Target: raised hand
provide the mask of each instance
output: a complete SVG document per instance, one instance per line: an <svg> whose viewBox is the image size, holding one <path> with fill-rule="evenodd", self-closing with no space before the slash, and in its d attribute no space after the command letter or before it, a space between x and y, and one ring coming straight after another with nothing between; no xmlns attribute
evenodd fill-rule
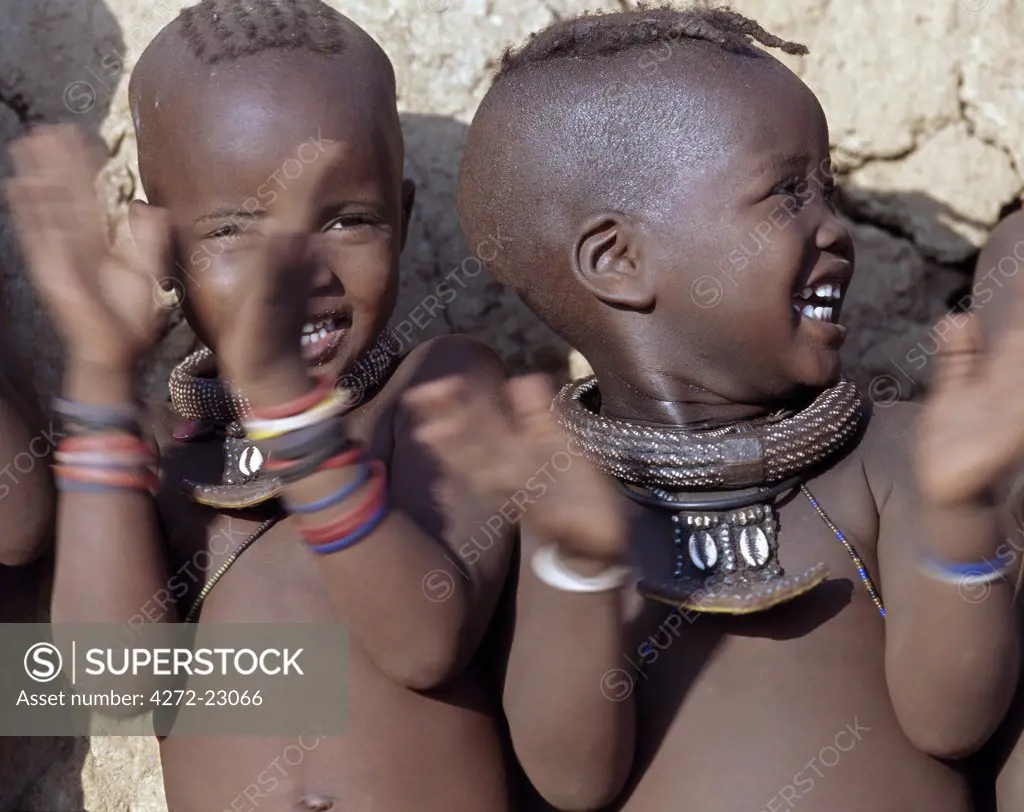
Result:
<svg viewBox="0 0 1024 812"><path fill-rule="evenodd" d="M474 490L477 497L496 510L510 499L526 525L543 538L558 545L561 552L570 559L587 559L603 566L618 561L627 551L627 527L621 499L608 479L588 465L582 457L573 454L550 408L554 393L546 377L537 375L516 379L505 384L503 404L482 396L460 377L427 383L407 392L404 401L417 417L416 440L429 447L447 469Z"/></svg>
<svg viewBox="0 0 1024 812"><path fill-rule="evenodd" d="M317 190L337 158L339 149L336 145L327 148L316 162L304 165L302 174L291 183L288 195L280 198L262 231L259 247L253 251L245 283L235 293L235 307L221 316L226 320L215 331L220 335L217 348L218 359L225 374L255 402L265 400L269 403L296 396L307 385L308 372L300 350L302 329L308 317L309 299L317 266L321 235L313 233Z"/></svg>
<svg viewBox="0 0 1024 812"><path fill-rule="evenodd" d="M916 453L916 471L922 495L936 505L955 506L979 499L998 484L999 479L1024 453L1024 293L1019 295L1011 325L994 343L990 351L982 351L976 316L949 316L953 325L939 358L932 389L920 419Z"/></svg>
<svg viewBox="0 0 1024 812"><path fill-rule="evenodd" d="M133 235L136 247L124 254L115 253L108 243L104 212L97 198L94 183L100 163L76 127L65 125L40 129L10 146L16 176L7 183L7 195L32 279L64 340L70 360L86 366L105 369L132 369L159 338L166 310L160 306L159 279L164 276L169 248L169 234L166 215L159 211Z"/></svg>

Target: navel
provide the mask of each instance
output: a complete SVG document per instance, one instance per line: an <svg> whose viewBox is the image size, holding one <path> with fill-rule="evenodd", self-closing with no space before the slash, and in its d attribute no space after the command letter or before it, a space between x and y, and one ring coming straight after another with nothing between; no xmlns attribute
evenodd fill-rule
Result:
<svg viewBox="0 0 1024 812"><path fill-rule="evenodd" d="M329 796L321 794L309 794L300 798L295 808L307 812L327 812L335 808L335 800Z"/></svg>

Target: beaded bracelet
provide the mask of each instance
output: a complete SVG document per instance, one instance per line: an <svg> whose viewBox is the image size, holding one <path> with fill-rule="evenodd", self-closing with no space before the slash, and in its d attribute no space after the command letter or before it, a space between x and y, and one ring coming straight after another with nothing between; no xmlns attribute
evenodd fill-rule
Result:
<svg viewBox="0 0 1024 812"><path fill-rule="evenodd" d="M1006 552L991 559L972 563L959 563L943 561L932 555L925 555L923 563L924 572L936 580L946 583L966 586L986 584L1005 578L1017 558L1012 552Z"/></svg>
<svg viewBox="0 0 1024 812"><path fill-rule="evenodd" d="M373 485L361 504L352 511L323 525L302 528L301 532L307 543L314 547L336 541L340 538L350 536L371 520L387 503L387 483L386 470L381 462L375 461L371 463L372 471L371 478Z"/></svg>
<svg viewBox="0 0 1024 812"><path fill-rule="evenodd" d="M67 421L80 425L89 430L97 431L116 430L125 431L135 435L141 435L141 408L133 406L122 407L77 403L58 397L52 403L55 412Z"/></svg>
<svg viewBox="0 0 1024 812"><path fill-rule="evenodd" d="M611 591L621 588L629 581L634 571L628 566L611 566L594 576L584 576L572 571L564 562L556 547L552 546L545 546L538 549L531 558L531 566L536 577L547 585L560 591L579 593L595 593Z"/></svg>
<svg viewBox="0 0 1024 812"><path fill-rule="evenodd" d="M124 489L154 492L158 484L157 477L151 473L137 473L55 465L53 471L58 484L62 480L69 480Z"/></svg>
<svg viewBox="0 0 1024 812"><path fill-rule="evenodd" d="M365 463L358 465L355 479L343 486L335 492L321 499L311 503L296 503L286 499L285 501L288 511L293 514L309 514L318 512L338 504L355 493L370 480L374 470L371 464Z"/></svg>
<svg viewBox="0 0 1024 812"><path fill-rule="evenodd" d="M145 442L136 436L121 434L96 434L70 437L61 440L60 447L68 451L133 451L144 448L148 453L151 449Z"/></svg>
<svg viewBox="0 0 1024 812"><path fill-rule="evenodd" d="M316 425L339 415L346 410L347 406L334 397L333 393L322 399L318 405L300 414L285 418L269 420L249 420L243 421L243 426L250 439L255 442L271 439L305 428Z"/></svg>
<svg viewBox="0 0 1024 812"><path fill-rule="evenodd" d="M273 421L297 416L314 408L326 400L333 387L333 381L329 376L318 376L316 388L307 394L286 403L276 406L249 410L254 421Z"/></svg>
<svg viewBox="0 0 1024 812"><path fill-rule="evenodd" d="M293 462L289 467L282 469L274 469L274 474L286 484L294 483L322 470L324 466L334 461L333 467L339 467L337 458L341 458L349 465L357 463L361 458L361 448L352 446L351 442L341 437L337 437L333 442L324 446L301 460Z"/></svg>
<svg viewBox="0 0 1024 812"><path fill-rule="evenodd" d="M360 526L350 533L327 544L312 545L311 549L317 554L324 555L335 553L351 547L368 536L388 515L388 506L385 500L375 512Z"/></svg>
<svg viewBox="0 0 1024 812"><path fill-rule="evenodd" d="M326 447L334 448L336 454L354 445L353 441L346 437L339 425L333 421L322 426L320 430L301 442L283 442L286 438L290 439L293 435L288 435L275 441L257 444L266 459L274 459L281 463L291 464L302 460Z"/></svg>

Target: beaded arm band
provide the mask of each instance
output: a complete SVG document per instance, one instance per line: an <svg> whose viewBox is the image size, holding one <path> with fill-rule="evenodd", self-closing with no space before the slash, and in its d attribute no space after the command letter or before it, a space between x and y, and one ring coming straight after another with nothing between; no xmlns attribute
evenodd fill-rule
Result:
<svg viewBox="0 0 1024 812"><path fill-rule="evenodd" d="M925 555L923 565L924 571L931 577L941 582L965 586L987 584L1004 578L1015 562L1015 554L1009 552L981 562L965 563L946 562L930 555Z"/></svg>

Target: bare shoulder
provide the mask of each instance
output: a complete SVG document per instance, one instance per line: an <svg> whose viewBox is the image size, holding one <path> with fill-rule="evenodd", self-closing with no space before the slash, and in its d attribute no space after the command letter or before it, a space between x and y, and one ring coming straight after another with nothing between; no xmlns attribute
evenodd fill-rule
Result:
<svg viewBox="0 0 1024 812"><path fill-rule="evenodd" d="M912 454L915 430L920 408L917 403L897 402L882 406L874 405L860 448L863 468L871 491L880 510L896 486L909 486L912 480Z"/></svg>
<svg viewBox="0 0 1024 812"><path fill-rule="evenodd" d="M496 352L485 344L471 337L463 335L446 335L429 340L415 347L403 360L395 375L395 383L403 390L432 380L453 376L460 376L472 382L494 385L504 380L506 376L504 364Z"/></svg>

